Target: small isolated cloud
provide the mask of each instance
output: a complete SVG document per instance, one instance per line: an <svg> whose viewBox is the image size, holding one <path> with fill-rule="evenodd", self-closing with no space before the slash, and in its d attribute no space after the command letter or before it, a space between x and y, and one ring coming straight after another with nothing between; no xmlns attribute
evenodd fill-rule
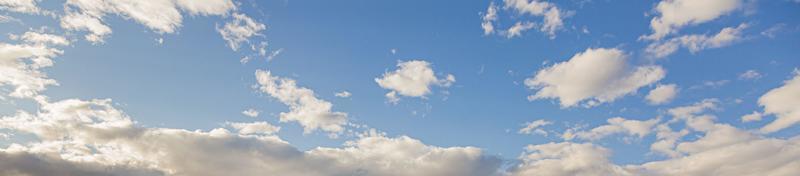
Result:
<svg viewBox="0 0 800 176"><path fill-rule="evenodd" d="M620 117L615 117L607 120L608 125L599 126L588 131L582 131L574 132L570 129L561 136L566 140L570 140L574 138L585 140L598 140L610 135L621 133L628 135L634 135L640 138L644 137L652 132L654 127L659 121L659 119L652 119L643 121L639 120L631 120Z"/></svg>
<svg viewBox="0 0 800 176"><path fill-rule="evenodd" d="M556 32L564 29L564 24L563 19L571 14L563 11L554 3L546 1L540 1L536 0L532 1L526 0L503 0L502 8L498 7L495 2L491 2L487 8L486 12L482 12L481 23L481 27L485 35L496 33L498 33L505 37L510 38L521 36L522 32L535 28L549 36L550 40L556 38ZM499 19L498 12L501 10L507 10L512 11L523 17L531 16L530 17L542 18L541 23L534 22L530 22L526 19L519 20L514 23L514 25L504 30L497 30L497 23Z"/></svg>
<svg viewBox="0 0 800 176"><path fill-rule="evenodd" d="M757 71L755 70L747 70L739 75L738 78L741 80L753 80L760 79L763 75Z"/></svg>
<svg viewBox="0 0 800 176"><path fill-rule="evenodd" d="M677 85L673 84L668 84L666 85L658 85L657 87L650 91L646 97L646 99L648 103L653 105L664 104L670 102L677 94L679 90L678 91Z"/></svg>
<svg viewBox="0 0 800 176"><path fill-rule="evenodd" d="M245 42L249 42L249 38L255 36L259 36L263 35L260 32L266 29L266 25L257 22L251 18L243 14L237 13L232 14L233 20L224 24L222 27L218 27L217 30L222 36L227 43L230 48L235 51L240 48L241 43Z"/></svg>
<svg viewBox="0 0 800 176"><path fill-rule="evenodd" d="M505 36L508 38L512 38L518 36L519 36L523 33L522 32L526 31L535 27L535 24L530 22L517 22L505 32Z"/></svg>
<svg viewBox="0 0 800 176"><path fill-rule="evenodd" d="M653 31L653 33L646 36L642 36L643 39L654 40L660 40L666 36L675 33L685 26L701 24L718 18L741 8L744 0L704 0L700 1L694 0L669 0L667 1L660 1L654 10L658 14L650 21L650 27Z"/></svg>
<svg viewBox="0 0 800 176"><path fill-rule="evenodd" d="M346 91L342 91L342 92L335 93L335 96L338 97L343 98L347 98L351 96L352 94L350 92Z"/></svg>
<svg viewBox="0 0 800 176"><path fill-rule="evenodd" d="M254 117L254 118L258 116L260 113L261 112L252 108L245 110L241 112L244 115L250 117Z"/></svg>
<svg viewBox="0 0 800 176"><path fill-rule="evenodd" d="M246 135L270 135L276 133L280 131L280 127L277 127L270 124L262 121L263 122L241 123L235 123L231 122L225 123L229 126L237 130L239 134Z"/></svg>
<svg viewBox="0 0 800 176"><path fill-rule="evenodd" d="M334 134L342 132L347 121L347 113L341 112L335 112L331 110L333 105L329 102L316 97L313 90L303 87L298 87L295 80L292 79L273 76L271 71L257 70L255 74L259 85L259 90L278 100L290 108L290 112L281 112L279 116L281 122L296 122L303 126L304 133L309 133L316 130L320 130Z"/></svg>
<svg viewBox="0 0 800 176"><path fill-rule="evenodd" d="M529 100L546 99L559 99L561 107L571 107L588 100L584 105L588 107L597 105L602 103L611 102L621 97L635 92L641 87L652 84L662 79L667 72L659 66L632 66L627 63L627 57L621 50L614 48L610 49L604 48L590 49L576 54L568 60L540 70L532 77L525 80L525 84L528 88L538 90L535 94L528 97Z"/></svg>
<svg viewBox="0 0 800 176"><path fill-rule="evenodd" d="M736 27L726 27L716 34L710 36L708 35L700 35L696 34L692 35L686 35L674 38L664 41L656 42L649 44L645 50L647 54L654 58L664 58L674 53L682 47L688 49L692 53L696 53L703 50L723 47L728 46L743 39L742 31L748 27L748 24L741 24Z"/></svg>
<svg viewBox="0 0 800 176"><path fill-rule="evenodd" d="M783 86L770 90L759 98L758 104L764 108L763 114L768 115L775 115L777 119L761 128L760 131L764 133L772 133L787 128L800 122L800 71L796 70L795 69L793 78L785 82ZM761 119L753 117L754 120Z"/></svg>
<svg viewBox="0 0 800 176"><path fill-rule="evenodd" d="M413 60L409 61L402 61L397 64L397 70L385 73L379 78L375 78L375 82L381 87L385 89L391 90L386 96L390 102L396 102L400 99L399 95L410 97L425 97L425 95L431 94L431 87L434 86L444 87L445 88L451 86L456 81L453 75L449 74L443 78L439 78L435 76L435 73L429 62L420 60Z"/></svg>
<svg viewBox="0 0 800 176"><path fill-rule="evenodd" d="M547 137L548 133L542 129L541 128L541 127L553 124L551 123L553 122L549 121L540 119L532 122L526 122L524 127L517 132L520 134L537 134L542 135Z"/></svg>

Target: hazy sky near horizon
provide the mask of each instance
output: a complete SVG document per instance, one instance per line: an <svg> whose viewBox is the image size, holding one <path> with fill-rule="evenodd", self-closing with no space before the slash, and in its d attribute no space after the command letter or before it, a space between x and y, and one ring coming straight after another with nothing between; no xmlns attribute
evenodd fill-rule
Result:
<svg viewBox="0 0 800 176"><path fill-rule="evenodd" d="M679 0L645 1L572 0L564 1L525 0L437 1L345 1L165 0L143 1L115 0L0 0L0 93L0 175L262 175L267 172L276 175L793 175L800 172L800 2L793 0Z"/></svg>

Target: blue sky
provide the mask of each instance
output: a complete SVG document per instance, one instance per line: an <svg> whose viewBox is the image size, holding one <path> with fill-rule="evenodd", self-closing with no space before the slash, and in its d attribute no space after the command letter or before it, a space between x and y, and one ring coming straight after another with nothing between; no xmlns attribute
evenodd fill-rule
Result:
<svg viewBox="0 0 800 176"><path fill-rule="evenodd" d="M100 0L82 4L69 1L30 1L35 8L0 0L1 43L18 46L41 46L64 51L49 57L54 63L51 67L31 68L58 82L28 96L13 96L13 91L27 84L13 81L10 70L0 82L0 115L5 119L0 126L2 152L11 152L14 145L23 145L27 153L44 154L34 149L51 141L35 127L24 127L10 123L21 120L20 111L41 115L45 106L69 99L112 99L114 107L136 123L130 128L152 130L183 129L211 136L214 129L225 128L237 139L254 139L227 122L265 122L279 129L258 137L274 137L299 151L309 152L321 148L342 149L371 137L392 140L405 136L429 146L452 149L468 145L481 150L481 155L502 160L502 167L494 169L496 175L562 174L535 158L529 153L547 154L548 150L537 148L552 144L574 146L608 158L611 167L635 174L693 175L712 172L670 173L645 164L726 150L726 146L761 140L779 140L797 148L800 124L791 123L777 130L766 130L777 119L798 119L800 98L791 80L797 80L800 63L800 4L795 1L717 0L700 3L684 0L658 1L614 1L592 0L551 1L525 0L448 2L444 1L221 1L204 9L174 1L165 1L183 20L169 22L166 17L137 16L123 7L128 1ZM753 136L753 141L721 142L699 151L673 146L681 157L673 157L653 149L652 144L662 140L659 125L687 131L677 142L690 143L712 138L716 131L692 126L694 121L710 120L701 114L714 116L709 123ZM67 16L78 14L96 18L113 31L94 41L84 36L93 34L92 27L67 27ZM299 120L280 115L294 110L313 113L296 116L313 124L335 113L345 113L347 123L337 130L310 127ZM644 127L615 126L607 133L591 130L616 117L638 122L654 121ZM706 101L715 106L685 118L673 115L670 110ZM164 163L147 169L166 176L202 172ZM258 82L255 70L269 71L276 79L293 79L297 85L287 88L280 82ZM23 34L31 31L65 39L70 43L62 45L25 38ZM785 162L753 166L776 170L781 166L798 166L800 152L790 151ZM655 88L671 84L675 94L661 95L664 100L655 104L648 98ZM237 21L249 24L237 15L254 21L251 31L225 31L225 26ZM519 131L535 120L550 122L530 135ZM400 73L402 63L427 63L413 67L434 72L429 75L416 70ZM431 82L387 78L394 73L416 75ZM242 35L237 50L221 34ZM34 60L9 54L9 61L32 65ZM643 79L636 69L652 68L652 80ZM313 103L305 103L308 97L292 88L312 90ZM532 24L515 35L510 34L515 24ZM566 133L582 133L601 137L569 138ZM380 175L384 170L362 168L367 175ZM248 117L241 112L250 109L260 112L256 117ZM320 101L330 103L333 108L318 111ZM604 172L581 168L571 174ZM656 19L660 19L670 27L650 25ZM748 114L758 115L760 120L742 120ZM674 47L673 51L651 50L656 47ZM532 98L550 88L557 92ZM488 21L494 30L488 31L480 26ZM380 85L378 79L385 79L395 86ZM363 137L371 130L386 134ZM494 20L487 20L490 9L495 8ZM575 104L564 103L569 97L580 99ZM276 83L278 94L265 90ZM412 90L425 89L423 94L403 93ZM347 98L334 95L343 91L351 93ZM692 8L707 9L706 13L693 13ZM66 133L79 134L80 129L65 129ZM731 170L715 170L719 173L744 173ZM77 161L60 153L66 163ZM665 36L654 37L657 32L670 30ZM394 91L399 101L386 96ZM558 154L550 157L561 159L569 157ZM98 11L89 7L104 4ZM104 141L90 144L103 147ZM626 175L609 171L606 175ZM339 174L355 175L345 170Z"/></svg>

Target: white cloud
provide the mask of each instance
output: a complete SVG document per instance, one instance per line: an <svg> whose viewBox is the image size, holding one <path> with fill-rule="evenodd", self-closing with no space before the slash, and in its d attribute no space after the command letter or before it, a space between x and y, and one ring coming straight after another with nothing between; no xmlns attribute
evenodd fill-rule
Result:
<svg viewBox="0 0 800 176"><path fill-rule="evenodd" d="M36 32L32 31L29 31L24 33L24 34L20 36L16 35L10 35L11 40L21 40L25 42L30 44L41 45L47 44L59 46L66 46L70 45L70 41L65 38L61 36L50 34Z"/></svg>
<svg viewBox="0 0 800 176"><path fill-rule="evenodd" d="M749 122L758 121L762 120L763 116L763 114L759 112L755 111L753 113L742 116L741 119L742 122Z"/></svg>
<svg viewBox="0 0 800 176"><path fill-rule="evenodd" d="M126 19L131 19L159 33L174 33L181 25L183 19L182 10L192 15L226 15L231 11L235 10L235 6L233 2L229 0L213 0L200 3L188 0L135 1L123 0L69 0L64 4L66 15L61 18L61 26L66 29L80 31L89 31L90 33L85 36L87 40L96 43L102 43L106 35L111 34L111 29L104 22L104 16L111 14L120 16Z"/></svg>
<svg viewBox="0 0 800 176"><path fill-rule="evenodd" d="M755 70L747 70L739 75L739 79L744 80L755 80L760 78L763 76L762 74Z"/></svg>
<svg viewBox="0 0 800 176"><path fill-rule="evenodd" d="M649 134L653 131L653 127L659 122L659 119L652 119L644 121L637 120L633 120L625 119L621 117L615 117L607 120L608 125L603 125L592 129L588 131L584 131L574 132L569 131L565 132L562 136L565 140L570 140L575 138L586 140L598 140L610 135L621 133L624 133L628 135L635 135L641 138Z"/></svg>
<svg viewBox="0 0 800 176"><path fill-rule="evenodd" d="M676 33L681 28L691 25L695 25L707 22L715 19L721 16L731 13L735 10L740 9L743 4L742 0L706 0L702 1L690 0L665 0L659 2L654 10L659 14L650 21L650 26L654 33L647 36L643 36L642 38L652 40L659 40L668 35Z"/></svg>
<svg viewBox="0 0 800 176"><path fill-rule="evenodd" d="M235 51L239 49L241 43L245 42L249 42L249 38L255 36L259 36L263 35L260 32L266 29L266 25L257 22L251 18L243 14L233 13L233 21L225 23L221 28L217 28L217 31L222 35L223 39L227 41L229 47Z"/></svg>
<svg viewBox="0 0 800 176"><path fill-rule="evenodd" d="M679 90L675 84L668 84L666 85L658 85L657 87L650 91L646 98L649 104L657 105L660 104L664 104L670 102L677 94Z"/></svg>
<svg viewBox="0 0 800 176"><path fill-rule="evenodd" d="M493 22L498 20L497 13L498 9L494 2L491 2L485 13L482 18L482 21L481 26L484 32L484 35L488 35L494 33L494 30L495 31ZM393 49L393 54L395 53Z"/></svg>
<svg viewBox="0 0 800 176"><path fill-rule="evenodd" d="M38 8L36 0L0 0L0 10L5 10L15 12L33 14L37 14L41 12L41 9Z"/></svg>
<svg viewBox="0 0 800 176"><path fill-rule="evenodd" d="M531 175L554 176L587 175L585 176L616 175L633 175L621 167L613 164L607 159L611 154L610 150L588 143L581 144L577 143L564 142L560 143L551 143L536 145L530 145L526 147L526 152L520 157L521 163L510 169L509 175L514 176L527 176Z"/></svg>
<svg viewBox="0 0 800 176"><path fill-rule="evenodd" d="M280 127L277 127L270 124L262 121L263 122L241 123L235 123L229 122L226 124L237 130L239 134L246 135L257 134L261 134L268 135L276 133L280 130Z"/></svg>
<svg viewBox="0 0 800 176"><path fill-rule="evenodd" d="M535 24L528 22L517 22L511 27L509 29L505 31L505 35L507 38L511 38L519 36L521 36L522 32L526 31L535 27Z"/></svg>
<svg viewBox="0 0 800 176"><path fill-rule="evenodd" d="M529 96L529 100L556 98L560 100L561 107L570 107L579 104L585 100L590 99L585 105L590 106L613 101L625 95L636 92L641 87L652 84L663 78L666 73L660 66L632 66L627 63L627 57L620 49L610 49L602 48L594 49L590 48L585 51L575 55L567 61L539 70L535 76L525 80L525 85L532 89L539 90L533 95Z"/></svg>
<svg viewBox="0 0 800 176"><path fill-rule="evenodd" d="M39 93L45 90L48 85L57 85L56 81L48 78L45 73L40 71L41 68L52 66L53 62L51 58L61 54L62 51L41 45L17 45L0 43L0 76L0 86L10 86L14 89L8 95L19 98L36 98L39 100L43 100Z"/></svg>
<svg viewBox="0 0 800 176"><path fill-rule="evenodd" d="M246 110L245 110L241 112L244 115L250 117L254 117L254 118L258 116L260 113L261 112L255 109L251 108Z"/></svg>
<svg viewBox="0 0 800 176"><path fill-rule="evenodd" d="M303 127L305 133L309 133L315 130L322 130L333 134L342 132L347 121L347 113L339 112L334 112L331 110L333 105L329 102L317 98L312 90L307 88L297 86L295 80L273 76L270 71L257 70L255 74L259 85L259 90L275 98L290 107L290 112L280 112L280 122L290 122L292 121L300 123Z"/></svg>
<svg viewBox="0 0 800 176"><path fill-rule="evenodd" d="M431 86L450 87L455 81L455 77L450 74L443 78L437 78L429 62L418 60L410 60L412 61L398 62L397 67L399 68L394 71L385 73L379 78L375 78L375 82L379 84L381 88L392 90L385 95L389 98L390 102L395 102L400 99L396 94L412 97L423 97L431 93Z"/></svg>
<svg viewBox="0 0 800 176"><path fill-rule="evenodd" d="M555 33L563 28L563 21L562 17L564 14L555 4L550 2L544 1L535 0L531 1L527 0L503 0L506 8L510 8L514 10L520 14L526 14L539 17L540 16L544 18L543 21L544 21L539 30L549 35L551 39L555 38Z"/></svg>
<svg viewBox="0 0 800 176"><path fill-rule="evenodd" d="M695 34L693 35L686 35L659 42L650 43L644 51L654 58L662 58L670 55L676 52L681 47L687 48L692 53L696 53L703 50L723 47L728 46L743 39L742 31L749 26L746 24L741 24L736 27L728 27L724 28L718 33L712 36Z"/></svg>
<svg viewBox="0 0 800 176"><path fill-rule="evenodd" d="M764 133L769 133L778 131L782 129L787 128L800 122L800 71L795 70L793 78L785 82L783 86L770 90L759 98L758 102L760 106L764 107L764 111L763 114L769 114L777 116L775 120L761 128L760 131Z"/></svg>
<svg viewBox="0 0 800 176"><path fill-rule="evenodd" d="M335 96L338 97L343 98L347 98L351 96L352 94L350 92L346 91L342 91L342 92L335 93Z"/></svg>
<svg viewBox="0 0 800 176"><path fill-rule="evenodd" d="M392 138L381 135L366 135L345 143L344 147L338 148L319 147L306 151L301 151L277 137L269 135L248 135L264 131L262 123L232 124L241 134L231 133L224 129L215 129L207 132L165 128L146 128L136 126L128 116L110 106L110 100L96 100L86 101L72 99L51 103L46 103L41 111L33 114L22 111L16 115L0 118L0 128L29 133L38 137L41 141L23 144L12 144L8 147L0 150L0 173L19 175L166 175L177 176L200 175L259 175L263 174L316 176L329 175L385 175L389 176L414 175L428 176L441 175L490 175L496 172L502 162L497 158L484 155L480 149L472 147L439 147L427 145L418 140L404 136ZM278 130L267 126L267 130Z"/></svg>
<svg viewBox="0 0 800 176"><path fill-rule="evenodd" d="M550 125L553 123L550 121L540 119L532 122L529 122L525 123L525 127L519 130L518 133L521 134L537 134L545 136L549 135L548 134L548 133L539 127Z"/></svg>

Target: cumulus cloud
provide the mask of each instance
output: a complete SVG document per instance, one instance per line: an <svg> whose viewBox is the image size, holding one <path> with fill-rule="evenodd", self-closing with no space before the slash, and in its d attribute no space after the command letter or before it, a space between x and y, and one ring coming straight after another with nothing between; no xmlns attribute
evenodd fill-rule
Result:
<svg viewBox="0 0 800 176"><path fill-rule="evenodd" d="M61 26L66 29L77 31L87 31L90 33L85 36L86 40L96 43L102 43L106 35L111 34L111 29L104 22L105 15L118 15L127 19L131 19L145 26L158 33L174 33L181 25L183 18L181 11L187 12L192 15L226 15L231 11L235 10L235 6L233 2L229 0L213 0L200 3L188 0L137 1L119 0L69 0L64 4L66 15L61 18Z"/></svg>
<svg viewBox="0 0 800 176"><path fill-rule="evenodd" d="M266 25L257 22L251 18L243 14L235 13L233 15L233 20L224 24L222 27L218 27L217 30L227 42L228 46L235 51L239 49L241 43L245 42L249 42L249 38L256 36L261 36L260 32L266 29Z"/></svg>
<svg viewBox="0 0 800 176"><path fill-rule="evenodd" d="M331 110L333 105L329 102L316 97L313 90L306 88L297 86L295 80L273 76L271 71L257 70L255 74L259 85L259 90L278 100L290 107L290 112L281 112L279 117L281 122L296 122L302 125L305 133L309 133L316 130L320 130L332 133L338 133L342 132L347 121L347 113L341 112L334 112Z"/></svg>
<svg viewBox="0 0 800 176"><path fill-rule="evenodd" d="M494 33L495 31L493 22L494 23L498 18L497 14L498 8L493 1L491 2L487 10L482 17L482 21L481 26L484 32L484 35L488 35ZM396 52L391 52L394 53Z"/></svg>
<svg viewBox="0 0 800 176"><path fill-rule="evenodd" d="M450 74L443 78L436 77L435 73L429 62L420 60L412 60L410 61L402 61L397 64L397 70L385 73L379 78L375 78L375 82L382 88L391 90L386 96L390 102L395 102L400 99L397 94L410 97L423 97L431 93L431 86L447 87L451 86L456 81L454 76Z"/></svg>
<svg viewBox="0 0 800 176"><path fill-rule="evenodd" d="M404 136L392 138L381 135L367 135L346 143L342 148L319 147L306 151L301 151L277 137L262 133L265 123L229 123L240 132L232 133L220 128L209 131L191 131L180 129L139 127L123 112L112 107L110 100L93 100L87 101L71 99L44 104L42 111L33 114L22 111L15 115L0 118L0 128L28 133L37 136L41 141L24 144L15 144L0 150L0 173L15 175L166 175L174 176L195 175L259 175L265 173L284 175L320 176L325 175L420 175L424 176L445 175L490 175L496 172L501 162L498 158L484 155L480 149L472 147L439 147L427 145L418 140ZM254 136L251 132L263 134Z"/></svg>
<svg viewBox="0 0 800 176"><path fill-rule="evenodd" d="M239 132L239 134L247 135L254 134L263 134L267 135L277 133L280 129L280 127L277 127L270 124L262 121L263 122L242 123L238 123L228 122L227 125L231 126Z"/></svg>
<svg viewBox="0 0 800 176"><path fill-rule="evenodd" d="M15 12L32 14L36 14L41 12L41 10L37 5L38 2L35 0L0 0L0 10L5 10Z"/></svg>
<svg viewBox="0 0 800 176"><path fill-rule="evenodd" d="M505 8L510 8L514 10L520 14L525 14L539 17L543 17L543 23L539 29L543 32L549 35L551 39L555 38L555 33L563 28L563 17L564 13L553 3L545 1L533 0L534 1L524 0L504 0ZM532 25L527 28L533 27Z"/></svg>
<svg viewBox="0 0 800 176"><path fill-rule="evenodd" d="M43 97L38 94L45 90L48 85L57 85L56 81L47 77L45 73L39 69L52 66L53 62L50 58L60 55L63 51L42 45L25 45L27 44L17 45L4 43L0 43L0 73L2 73L0 77L0 86L11 86L12 90L8 95L19 98L36 98L41 101Z"/></svg>
<svg viewBox="0 0 800 176"><path fill-rule="evenodd" d="M260 113L261 112L255 109L251 108L246 110L245 110L241 112L244 115L250 117L257 117Z"/></svg>
<svg viewBox="0 0 800 176"><path fill-rule="evenodd" d="M711 36L707 35L701 35L697 34L680 36L666 41L656 42L649 44L645 50L646 53L655 58L662 58L672 54L682 47L688 49L692 53L696 53L703 50L723 47L728 46L743 39L742 31L749 26L746 24L742 24L736 27L728 27L724 28L719 32Z"/></svg>
<svg viewBox="0 0 800 176"><path fill-rule="evenodd" d="M704 23L715 19L719 17L730 13L741 8L743 4L743 0L707 0L703 1L687 0L666 0L664 1L660 1L654 10L658 14L650 21L650 27L653 31L653 33L642 38L650 40L659 40L668 35L676 33L680 29L686 26Z"/></svg>
<svg viewBox="0 0 800 176"><path fill-rule="evenodd" d="M545 136L549 135L548 134L548 133L539 127L550 125L553 123L550 121L540 119L532 122L529 122L525 123L525 127L519 130L518 133L521 134L537 134Z"/></svg>
<svg viewBox="0 0 800 176"><path fill-rule="evenodd" d="M620 117L615 117L607 120L608 125L603 125L592 129L588 131L584 131L574 132L569 131L565 132L562 136L565 140L570 140L576 138L586 140L598 140L607 136L615 134L622 133L629 135L633 135L637 136L641 138L651 133L653 128L659 121L659 119L652 119L643 121L637 120L631 120Z"/></svg>
<svg viewBox="0 0 800 176"><path fill-rule="evenodd" d="M343 98L347 98L351 96L352 94L350 92L346 91L342 91L342 92L335 93L335 96L338 97Z"/></svg>
<svg viewBox="0 0 800 176"><path fill-rule="evenodd" d="M772 89L760 97L758 101L760 106L764 107L763 114L774 115L777 119L761 128L760 131L764 133L769 133L778 131L787 128L800 122L800 71L795 70L793 79L788 80L780 87Z"/></svg>
<svg viewBox="0 0 800 176"><path fill-rule="evenodd" d="M593 49L591 48L575 55L567 61L539 70L534 77L525 80L525 85L538 91L533 95L529 96L529 100L544 99L559 99L562 108L574 106L586 100L591 100L584 105L590 106L613 101L625 95L636 92L641 87L652 84L662 79L666 75L665 70L658 66L632 66L627 63L627 57L621 50L601 48Z"/></svg>
<svg viewBox="0 0 800 176"><path fill-rule="evenodd" d="M509 175L516 176L525 176L532 175L553 176L586 175L633 175L621 167L613 164L607 159L611 155L611 151L605 148L588 143L579 144L581 143L561 142L563 143L551 143L536 145L530 145L526 147L526 152L520 157L521 163L510 169Z"/></svg>
<svg viewBox="0 0 800 176"><path fill-rule="evenodd" d="M11 40L20 40L30 44L41 45L67 46L70 45L70 41L63 37L58 35L28 31L21 35L10 35Z"/></svg>
<svg viewBox="0 0 800 176"><path fill-rule="evenodd" d="M668 84L664 85L659 85L655 88L649 92L646 98L649 104L657 105L660 104L664 104L669 102L676 96L678 92L678 87L674 84Z"/></svg>

